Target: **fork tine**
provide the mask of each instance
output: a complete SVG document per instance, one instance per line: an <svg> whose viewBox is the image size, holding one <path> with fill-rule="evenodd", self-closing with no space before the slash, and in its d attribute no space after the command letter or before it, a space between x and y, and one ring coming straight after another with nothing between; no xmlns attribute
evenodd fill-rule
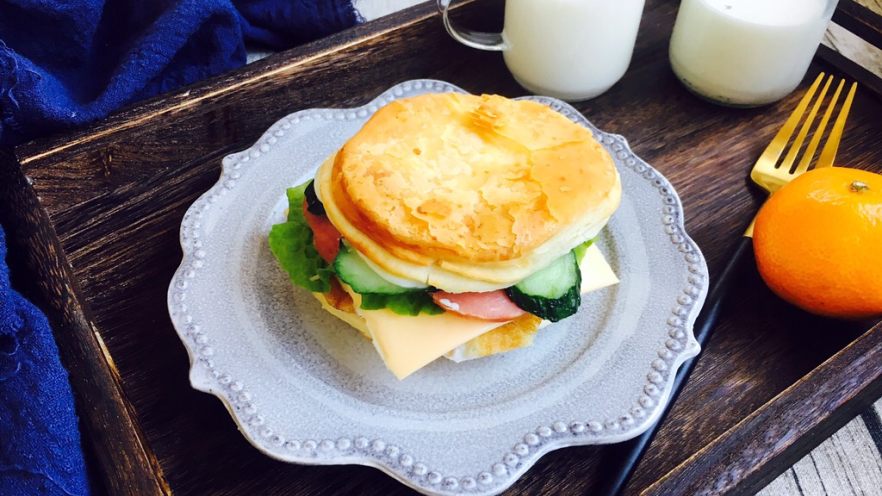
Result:
<svg viewBox="0 0 882 496"><path fill-rule="evenodd" d="M857 83L853 82L832 129L818 161L816 168L832 166L842 135L847 117L857 89Z"/></svg>
<svg viewBox="0 0 882 496"><path fill-rule="evenodd" d="M780 170L786 173L790 172L796 157L801 148L807 134L813 123L819 109L824 101L827 92L834 78L831 74L827 79L821 92L816 99L808 115L804 121L790 149L786 155L780 166Z"/></svg>
<svg viewBox="0 0 882 496"><path fill-rule="evenodd" d="M834 109L838 102L840 95L845 83L844 77L839 83L832 98L829 103L821 120L816 129L814 134L793 174L799 175L807 171L810 165Z"/></svg>
<svg viewBox="0 0 882 496"><path fill-rule="evenodd" d="M812 97L826 74L822 72L818 76L780 130L771 141L757 161L757 165L764 163L768 163L775 164L779 158L812 98Z"/></svg>

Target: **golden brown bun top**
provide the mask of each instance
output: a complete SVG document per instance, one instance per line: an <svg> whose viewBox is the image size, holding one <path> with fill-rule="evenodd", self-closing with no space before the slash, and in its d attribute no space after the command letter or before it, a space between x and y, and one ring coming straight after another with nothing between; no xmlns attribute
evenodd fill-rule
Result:
<svg viewBox="0 0 882 496"><path fill-rule="evenodd" d="M378 111L337 154L330 177L333 200L350 224L401 259L421 263L437 260L469 263L502 262L521 258L575 224L587 227L606 221L618 205L621 188L612 159L588 130L541 104L490 95L477 96L447 93L425 95L392 102Z"/></svg>

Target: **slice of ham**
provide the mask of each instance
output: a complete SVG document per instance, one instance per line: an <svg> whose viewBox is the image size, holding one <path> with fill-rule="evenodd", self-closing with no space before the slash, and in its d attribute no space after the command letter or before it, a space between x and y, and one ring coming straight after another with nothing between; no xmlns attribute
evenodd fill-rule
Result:
<svg viewBox="0 0 882 496"><path fill-rule="evenodd" d="M313 243L319 255L328 263L332 263L338 254L341 237L341 235L326 216L322 216L316 215L308 211L306 202L304 202L302 207L305 218L313 234Z"/></svg>
<svg viewBox="0 0 882 496"><path fill-rule="evenodd" d="M512 320L527 313L512 302L503 290L487 292L450 293L439 291L432 294L434 302L441 307L450 312L465 316L484 320L501 322Z"/></svg>

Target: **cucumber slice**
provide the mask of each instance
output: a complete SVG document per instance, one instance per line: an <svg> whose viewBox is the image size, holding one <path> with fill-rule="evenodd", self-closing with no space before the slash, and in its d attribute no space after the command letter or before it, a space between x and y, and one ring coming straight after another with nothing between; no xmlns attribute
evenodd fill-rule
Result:
<svg viewBox="0 0 882 496"><path fill-rule="evenodd" d="M575 253L571 251L558 259L544 269L531 275L514 286L508 288L506 292L511 300L522 309L543 319L555 322L575 314L581 303L580 287L581 283L581 271Z"/></svg>
<svg viewBox="0 0 882 496"><path fill-rule="evenodd" d="M581 276L575 254L571 251L554 261L550 265L526 278L513 287L527 295L553 299L559 298L565 295L571 287L579 285Z"/></svg>
<svg viewBox="0 0 882 496"><path fill-rule="evenodd" d="M590 246L594 243L594 239L591 239L575 247L573 250L578 262L581 263L584 258L585 254Z"/></svg>
<svg viewBox="0 0 882 496"><path fill-rule="evenodd" d="M355 291L360 294L383 294L387 295L408 293L416 290L396 285L384 279L371 269L363 259L352 249L341 243L340 251L334 261L334 269L338 277Z"/></svg>

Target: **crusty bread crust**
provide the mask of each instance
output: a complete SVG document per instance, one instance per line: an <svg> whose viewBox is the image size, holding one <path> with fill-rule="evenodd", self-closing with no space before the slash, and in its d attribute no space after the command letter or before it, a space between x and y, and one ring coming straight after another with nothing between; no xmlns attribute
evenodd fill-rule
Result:
<svg viewBox="0 0 882 496"><path fill-rule="evenodd" d="M618 206L622 187L613 160L588 130L542 104L487 95L479 96L446 93L425 95L393 102L378 111L342 149L322 166L315 181L329 218L346 240L378 266L393 275L454 292L485 291L511 286L598 233Z"/></svg>

